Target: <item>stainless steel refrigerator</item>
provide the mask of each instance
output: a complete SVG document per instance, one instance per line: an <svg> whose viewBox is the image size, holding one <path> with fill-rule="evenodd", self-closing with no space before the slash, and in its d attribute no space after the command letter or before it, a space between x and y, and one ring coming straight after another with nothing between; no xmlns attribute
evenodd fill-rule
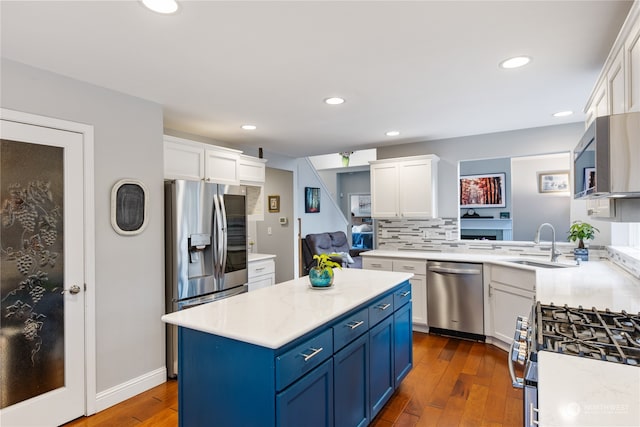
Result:
<svg viewBox="0 0 640 427"><path fill-rule="evenodd" d="M166 312L168 313L209 302L247 292L247 234L245 189L240 186L233 186L209 183L202 181L173 180L165 182L165 248ZM169 377L175 377L177 373L177 327L167 326L167 372Z"/></svg>

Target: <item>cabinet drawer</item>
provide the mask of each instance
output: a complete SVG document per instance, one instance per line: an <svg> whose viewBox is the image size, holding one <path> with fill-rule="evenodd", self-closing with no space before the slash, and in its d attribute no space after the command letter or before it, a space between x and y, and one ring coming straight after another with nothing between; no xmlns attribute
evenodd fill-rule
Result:
<svg viewBox="0 0 640 427"><path fill-rule="evenodd" d="M253 277L259 276L272 273L275 273L275 263L271 260L265 260L263 261L256 261L248 263L248 275L249 281Z"/></svg>
<svg viewBox="0 0 640 427"><path fill-rule="evenodd" d="M373 258L365 257L363 259L363 269L377 270L392 271L393 269L393 264L392 260L388 259Z"/></svg>
<svg viewBox="0 0 640 427"><path fill-rule="evenodd" d="M348 317L341 321L333 327L334 347L334 352L338 351L347 344L365 332L369 329L369 321L368 310L366 308Z"/></svg>
<svg viewBox="0 0 640 427"><path fill-rule="evenodd" d="M411 286L408 282L398 290L394 292L393 297L394 295L394 308L397 309L412 300L411 290Z"/></svg>
<svg viewBox="0 0 640 427"><path fill-rule="evenodd" d="M400 272L406 272L413 273L417 275L426 275L426 261L402 260L393 260L393 271Z"/></svg>
<svg viewBox="0 0 640 427"><path fill-rule="evenodd" d="M280 356L276 357L276 387L277 391L283 390L290 384L332 356L333 352L332 340L332 328L327 330L297 346Z"/></svg>
<svg viewBox="0 0 640 427"><path fill-rule="evenodd" d="M522 269L498 266L492 266L490 276L490 283L499 283L509 285L531 292L535 292L536 288L536 275L534 271L527 271Z"/></svg>
<svg viewBox="0 0 640 427"><path fill-rule="evenodd" d="M383 298L378 300L374 303L369 306L369 321L372 326L376 324L391 314L394 310L394 295L390 294Z"/></svg>

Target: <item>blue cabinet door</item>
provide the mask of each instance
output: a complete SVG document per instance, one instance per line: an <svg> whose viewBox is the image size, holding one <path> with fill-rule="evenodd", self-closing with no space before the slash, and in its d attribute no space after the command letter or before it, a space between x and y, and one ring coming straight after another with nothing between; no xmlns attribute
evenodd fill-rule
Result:
<svg viewBox="0 0 640 427"><path fill-rule="evenodd" d="M409 372L412 367L412 304L406 304L394 313L394 387L397 388L401 382Z"/></svg>
<svg viewBox="0 0 640 427"><path fill-rule="evenodd" d="M394 316L389 316L384 320L370 330L370 405L370 418L373 419L378 413L391 396L394 390L393 349L393 322Z"/></svg>
<svg viewBox="0 0 640 427"><path fill-rule="evenodd" d="M334 387L333 380L333 359L331 358L283 391L276 396L276 425L280 427L334 427L333 391Z"/></svg>
<svg viewBox="0 0 640 427"><path fill-rule="evenodd" d="M369 335L365 334L334 355L334 399L335 427L362 427L369 424L369 409L368 405L369 399Z"/></svg>

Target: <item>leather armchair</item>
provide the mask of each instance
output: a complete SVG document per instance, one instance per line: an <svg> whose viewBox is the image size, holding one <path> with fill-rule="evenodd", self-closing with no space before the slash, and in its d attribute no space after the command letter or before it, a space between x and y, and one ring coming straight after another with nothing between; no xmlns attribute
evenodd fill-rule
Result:
<svg viewBox="0 0 640 427"><path fill-rule="evenodd" d="M304 275L308 274L310 268L314 266L317 261L313 259L313 255L325 253L327 254L334 253L344 253L350 256L334 257L334 261L340 263L345 268L362 268L362 260L359 255L362 250L351 250L346 234L342 231L330 232L313 234L309 234L302 240L303 262Z"/></svg>

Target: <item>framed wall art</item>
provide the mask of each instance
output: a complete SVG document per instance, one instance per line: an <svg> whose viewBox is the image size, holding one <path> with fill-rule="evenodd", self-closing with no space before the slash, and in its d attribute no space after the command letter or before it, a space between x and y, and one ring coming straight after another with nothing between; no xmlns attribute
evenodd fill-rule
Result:
<svg viewBox="0 0 640 427"><path fill-rule="evenodd" d="M278 195L269 195L268 198L268 208L269 212L274 213L280 212L280 196Z"/></svg>
<svg viewBox="0 0 640 427"><path fill-rule="evenodd" d="M538 172L538 189L539 193L548 193L569 192L569 171L550 171L548 172Z"/></svg>
<svg viewBox="0 0 640 427"><path fill-rule="evenodd" d="M304 197L305 205L305 213L320 213L320 188L310 187L305 187L305 199Z"/></svg>
<svg viewBox="0 0 640 427"><path fill-rule="evenodd" d="M505 187L506 173L493 173L491 174L460 176L460 208L483 208L506 207Z"/></svg>

